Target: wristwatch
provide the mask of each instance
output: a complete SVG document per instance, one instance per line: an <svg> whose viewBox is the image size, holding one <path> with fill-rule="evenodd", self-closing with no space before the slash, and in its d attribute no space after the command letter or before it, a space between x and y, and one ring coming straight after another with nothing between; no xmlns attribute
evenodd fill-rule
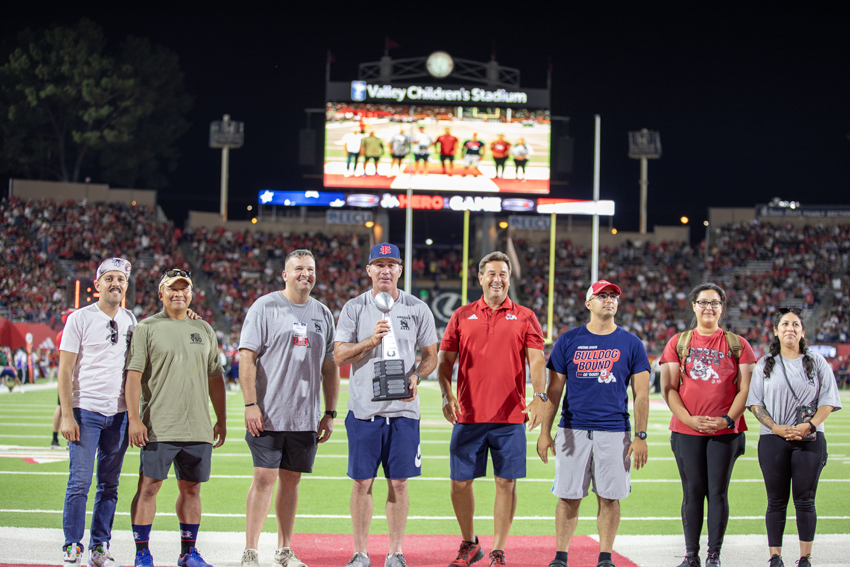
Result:
<svg viewBox="0 0 850 567"><path fill-rule="evenodd" d="M330 416L335 419L337 416L337 411L335 410L326 410L323 415Z"/></svg>
<svg viewBox="0 0 850 567"><path fill-rule="evenodd" d="M735 429L735 421L727 415L725 414L721 416L727 421L727 428L730 429Z"/></svg>
<svg viewBox="0 0 850 567"><path fill-rule="evenodd" d="M548 402L548 396L545 392L541 393L534 392L533 396L535 397L539 397L543 402Z"/></svg>
<svg viewBox="0 0 850 567"><path fill-rule="evenodd" d="M417 372L413 372L412 375L416 375L417 376L417 380L416 385L418 386L422 379L422 378L421 374Z"/></svg>
<svg viewBox="0 0 850 567"><path fill-rule="evenodd" d="M817 430L817 426L815 426L810 420L808 423L810 427L810 434L812 434L816 432Z"/></svg>
<svg viewBox="0 0 850 567"><path fill-rule="evenodd" d="M646 440L647 436L647 435L646 431L642 431L640 432L636 432L635 435L638 438L642 440Z"/></svg>

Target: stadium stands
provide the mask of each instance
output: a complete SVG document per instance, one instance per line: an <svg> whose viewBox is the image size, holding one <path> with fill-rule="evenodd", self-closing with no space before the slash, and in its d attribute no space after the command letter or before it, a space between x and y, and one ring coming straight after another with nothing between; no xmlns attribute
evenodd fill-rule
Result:
<svg viewBox="0 0 850 567"><path fill-rule="evenodd" d="M126 257L132 264L137 317L142 318L162 309L157 294L157 284L163 270L171 267L190 268L182 256L173 222L157 218L152 208L101 203L37 201L25 201L12 198L2 202L3 232L0 300L13 320L49 323L55 327L61 324L59 318L66 305L66 282L72 277L91 278L102 259L114 256ZM204 304L204 291L198 288L191 307L207 320L211 320L213 314Z"/></svg>

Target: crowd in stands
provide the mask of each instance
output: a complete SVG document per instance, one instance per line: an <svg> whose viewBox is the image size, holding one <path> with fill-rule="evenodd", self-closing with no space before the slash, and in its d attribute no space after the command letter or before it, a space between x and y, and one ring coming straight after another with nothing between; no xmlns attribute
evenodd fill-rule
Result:
<svg viewBox="0 0 850 567"><path fill-rule="evenodd" d="M832 285L834 293L834 301L832 307L824 316L816 334L817 342L834 343L845 343L850 342L850 334L848 330L850 326L850 294L847 289L850 284L850 276L834 278Z"/></svg>
<svg viewBox="0 0 850 567"><path fill-rule="evenodd" d="M178 233L170 221L159 221L151 207L117 204L20 200L14 197L2 202L3 229L2 264L0 268L0 300L13 320L47 323L54 327L61 325L60 317L66 306L67 281L73 276L91 280L102 259L115 256L128 259L133 266L132 276L135 286L135 314L140 319L161 310L157 285L163 271L169 268L189 269L178 244ZM212 313L206 305L203 289L197 289L191 308L210 321Z"/></svg>
<svg viewBox="0 0 850 567"><path fill-rule="evenodd" d="M619 325L643 338L650 353L660 351L669 337L685 328L687 323L685 310L686 294L690 288L691 248L682 243L642 244L627 242L618 247L600 249L599 279L608 279L618 284L623 291L617 318ZM559 241L556 252L555 292L557 299L554 306L553 336L555 337L588 320L584 300L590 276L590 249L573 245L570 241ZM548 319L549 241L533 243L518 239L515 244L523 268L520 293L537 315L546 333L548 330Z"/></svg>
<svg viewBox="0 0 850 567"><path fill-rule="evenodd" d="M233 232L220 227L215 229L203 228L184 234L206 276L216 291L223 314L232 331L238 333L248 308L256 299L269 292L283 288L281 273L286 254L294 249L305 248L313 252L317 265L317 281L312 295L327 305L336 319L347 300L370 287L371 283L363 267L363 253L361 241L354 235L290 234L245 231Z"/></svg>
<svg viewBox="0 0 850 567"><path fill-rule="evenodd" d="M850 342L850 274L850 226L794 226L752 222L726 226L713 234L710 250L695 253L686 243L627 243L600 250L599 278L616 282L623 291L616 322L643 339L649 353L659 353L671 335L686 329L692 315L685 295L699 281L715 281L727 290L730 328L746 337L756 348L770 343L770 319L775 306L800 305L813 315L821 305L831 305L809 337L818 342ZM123 256L133 263L136 314L141 319L161 309L156 285L164 268L190 268L180 249L181 234L169 220L159 220L151 207L79 202L30 201L12 198L0 202L0 238L0 306L13 320L48 323L58 329L66 303L66 284L71 275L90 279L100 261L111 256ZM259 296L284 287L280 274L286 253L297 248L311 249L317 261L317 281L313 296L326 304L337 319L344 303L372 285L363 267L368 244L356 236L345 234L286 234L245 231L235 232L220 228L198 230L181 235L209 285L196 285L192 308L208 321L214 321L213 303L218 303L233 346L248 308ZM553 337L587 321L584 297L590 277L590 250L567 241L557 242ZM539 242L515 240L522 276L515 288L521 301L534 311L548 332L548 239ZM422 247L414 251L413 276L439 289L442 280L459 280L463 266L460 252ZM472 260L470 285L474 287L477 263ZM205 301L205 289L214 295Z"/></svg>
<svg viewBox="0 0 850 567"><path fill-rule="evenodd" d="M846 272L850 258L850 226L810 226L776 225L768 223L748 222L723 227L717 234L703 265L703 280L719 282L726 289L730 306L739 308L736 331L753 343L766 344L771 340L771 319L774 307L792 304L811 310L823 301L831 281ZM837 329L841 314L835 314L833 327Z"/></svg>

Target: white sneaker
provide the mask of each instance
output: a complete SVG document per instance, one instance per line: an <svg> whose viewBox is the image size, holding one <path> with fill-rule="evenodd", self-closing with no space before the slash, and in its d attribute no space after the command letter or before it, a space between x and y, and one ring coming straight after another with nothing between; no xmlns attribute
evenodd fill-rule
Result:
<svg viewBox="0 0 850 567"><path fill-rule="evenodd" d="M396 553L394 554L387 554L385 562L385 567L407 567L406 559L402 553Z"/></svg>
<svg viewBox="0 0 850 567"><path fill-rule="evenodd" d="M274 562L284 567L307 567L294 553L291 548L282 548L275 551Z"/></svg>
<svg viewBox="0 0 850 567"><path fill-rule="evenodd" d="M83 549L79 543L68 544L64 549L63 563L66 567L71 566L77 566L81 564Z"/></svg>
<svg viewBox="0 0 850 567"><path fill-rule="evenodd" d="M243 554L241 561L241 567L259 567L258 554L257 550L253 549L246 549Z"/></svg>
<svg viewBox="0 0 850 567"><path fill-rule="evenodd" d="M355 552L354 554L345 567L370 567L370 559L369 555L361 552Z"/></svg>
<svg viewBox="0 0 850 567"><path fill-rule="evenodd" d="M94 547L89 549L88 567L121 567L110 554L107 544L99 544Z"/></svg>

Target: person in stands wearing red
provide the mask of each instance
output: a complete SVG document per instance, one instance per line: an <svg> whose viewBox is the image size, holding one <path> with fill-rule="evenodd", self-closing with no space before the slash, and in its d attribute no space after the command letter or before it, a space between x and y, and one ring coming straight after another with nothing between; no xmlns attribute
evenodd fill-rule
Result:
<svg viewBox="0 0 850 567"><path fill-rule="evenodd" d="M720 567L719 557L729 516L728 489L735 460L744 453L746 424L743 418L752 372L756 359L750 344L743 338L723 330L719 325L726 308L726 294L722 288L712 283L705 283L694 288L688 296L696 318L691 331L673 336L667 344L661 358L662 370L661 374L662 394L673 414L671 421L671 445L679 469L683 490L682 518L686 545L686 557L679 567L700 567L699 540L703 524L704 500L708 499L708 554L705 567Z"/></svg>
<svg viewBox="0 0 850 567"><path fill-rule="evenodd" d="M544 344L541 327L533 311L515 303L508 297L512 267L508 256L501 252L491 252L479 262L479 279L483 293L481 300L459 308L453 314L444 334L439 351L438 378L443 396L443 415L453 426L450 446L451 498L463 539L457 557L448 567L466 567L483 558L484 553L474 529L475 500L473 490L473 480L486 475L488 452L492 455L496 493L494 507L494 543L489 558L489 567L505 567L504 551L517 503L516 480L525 477L527 447L524 423L527 415L529 431L541 422L546 386ZM526 364L529 368L534 396L526 408ZM453 366L458 361L457 396L452 392Z"/></svg>
<svg viewBox="0 0 850 567"><path fill-rule="evenodd" d="M496 141L495 141L490 144L490 148L496 167L496 178L504 178L504 172L505 164L510 154L511 144L507 141L505 139L503 134L499 134Z"/></svg>
<svg viewBox="0 0 850 567"><path fill-rule="evenodd" d="M437 143L440 147L440 159L442 167L442 173L451 176L453 172L453 164L458 147L458 138L452 135L450 128L445 128L445 133L441 136L437 138ZM446 162L448 162L448 171L447 173Z"/></svg>

